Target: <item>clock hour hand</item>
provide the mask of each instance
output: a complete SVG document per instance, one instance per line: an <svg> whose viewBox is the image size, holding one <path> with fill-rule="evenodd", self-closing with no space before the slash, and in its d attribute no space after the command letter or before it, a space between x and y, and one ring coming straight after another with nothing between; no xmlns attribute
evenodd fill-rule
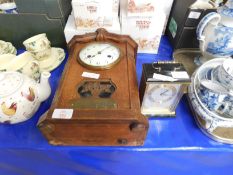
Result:
<svg viewBox="0 0 233 175"><path fill-rule="evenodd" d="M166 90L160 94L160 96L164 96L169 90Z"/></svg>
<svg viewBox="0 0 233 175"><path fill-rule="evenodd" d="M112 46L108 46L100 50L95 54L88 58L92 58L96 56L97 55L102 54L103 51L111 47Z"/></svg>

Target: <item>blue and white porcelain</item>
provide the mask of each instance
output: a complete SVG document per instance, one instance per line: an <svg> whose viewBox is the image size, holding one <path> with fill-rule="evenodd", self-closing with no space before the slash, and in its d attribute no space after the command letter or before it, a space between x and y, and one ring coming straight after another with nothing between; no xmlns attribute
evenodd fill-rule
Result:
<svg viewBox="0 0 233 175"><path fill-rule="evenodd" d="M202 103L211 111L213 111L219 114L221 114L225 113L228 109L229 103L225 100L228 96L228 93L226 89L218 84L216 84L208 80L206 82L205 80L200 83L200 87L198 89L198 95L201 100Z"/></svg>
<svg viewBox="0 0 233 175"><path fill-rule="evenodd" d="M229 0L224 4L227 6L227 7L232 9L233 7L233 1Z"/></svg>
<svg viewBox="0 0 233 175"><path fill-rule="evenodd" d="M220 68L221 65L220 65L216 66L216 67L212 69L211 74L211 80L214 82L219 83L220 82L218 78L218 72Z"/></svg>
<svg viewBox="0 0 233 175"><path fill-rule="evenodd" d="M222 129L223 127L225 132L231 132L233 127L233 118L223 114L219 114L215 112L208 109L202 102L198 94L198 90L200 87L201 82L199 81L212 81L210 80L206 80L206 72L215 68L223 64L224 58L218 58L209 61L205 63L196 70L191 78L192 83L190 85L188 89L188 97L194 113L194 120L195 118L197 124L200 128L202 132L211 138L219 142L233 144L233 139L229 139L228 137L224 135L225 134L221 135L216 134L217 129ZM200 120L204 120L205 122L204 123Z"/></svg>
<svg viewBox="0 0 233 175"><path fill-rule="evenodd" d="M201 61L204 62L210 59L217 57L230 57L233 53L233 9L231 5L227 6L228 5L225 5L218 8L218 13L214 12L212 12L208 14L204 17L202 19L198 25L196 33L197 33L197 39L199 40L200 48L202 55ZM228 0L230 5L232 2L233 4L233 0Z"/></svg>
<svg viewBox="0 0 233 175"><path fill-rule="evenodd" d="M226 59L221 66L219 66L217 74L217 78L218 82L230 90L232 89L233 91L233 59Z"/></svg>
<svg viewBox="0 0 233 175"><path fill-rule="evenodd" d="M195 80L197 76L196 72L192 77L192 84L189 86L188 91L188 98L190 99L192 107L194 110L197 116L201 117L205 122L205 128L202 128L206 131L210 133L211 133L218 127L233 127L233 120L230 118L225 118L217 115L206 108L201 102L199 98L196 93L196 90L198 86L196 86L194 82L194 78Z"/></svg>

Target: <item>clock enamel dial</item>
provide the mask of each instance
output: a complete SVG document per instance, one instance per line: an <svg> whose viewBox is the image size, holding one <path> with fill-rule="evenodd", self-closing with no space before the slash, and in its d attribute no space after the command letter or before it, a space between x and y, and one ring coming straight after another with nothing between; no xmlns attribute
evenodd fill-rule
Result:
<svg viewBox="0 0 233 175"><path fill-rule="evenodd" d="M120 61L120 49L112 44L108 43L97 42L89 44L82 49L81 50L78 57L78 60L82 65L88 67L86 68L99 69L109 69L114 66L114 65Z"/></svg>
<svg viewBox="0 0 233 175"><path fill-rule="evenodd" d="M83 35L77 35L68 43L69 53L69 57L64 70L61 81L52 105L44 119L39 122L39 128L51 144L56 145L91 145L102 146L134 146L143 144L148 128L148 119L142 115L140 109L140 103L138 89L137 85L136 68L135 62L137 53L137 44L129 36L110 33L103 29L98 29L96 32ZM69 119L53 119L55 109L68 109L72 111L72 117ZM85 75L94 75L98 75L98 78Z"/></svg>

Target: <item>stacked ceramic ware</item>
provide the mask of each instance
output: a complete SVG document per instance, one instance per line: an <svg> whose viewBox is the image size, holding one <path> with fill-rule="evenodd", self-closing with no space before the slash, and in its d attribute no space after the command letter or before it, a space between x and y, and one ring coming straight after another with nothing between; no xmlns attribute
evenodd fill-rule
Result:
<svg viewBox="0 0 233 175"><path fill-rule="evenodd" d="M33 57L29 52L25 52L21 54L17 56L16 56L12 54L6 54L0 55L0 72L11 71L16 71L26 75L31 78L37 81L39 80L40 76L40 69L39 64Z"/></svg>
<svg viewBox="0 0 233 175"><path fill-rule="evenodd" d="M160 40L166 25L173 1L173 0L160 1L154 0L121 0L120 6L121 12L120 17L122 29L122 34L130 35L138 44L138 53L148 53L157 54Z"/></svg>
<svg viewBox="0 0 233 175"><path fill-rule="evenodd" d="M192 82L189 88L188 98L195 117L197 123L203 132L212 138L218 141L225 143L233 143L233 60L230 58L216 58L205 63L196 70L192 77Z"/></svg>
<svg viewBox="0 0 233 175"><path fill-rule="evenodd" d="M0 40L0 55L5 54L12 54L16 55L17 52L16 49L12 44L13 43L2 41L4 40Z"/></svg>
<svg viewBox="0 0 233 175"><path fill-rule="evenodd" d="M41 34L39 34L32 37L24 41L23 43L27 51L30 52L33 57L38 61L40 68L41 71L49 71L49 72L53 70L59 66L61 64L65 57L65 54L64 49L59 48L51 47L51 44L47 37L45 33Z"/></svg>

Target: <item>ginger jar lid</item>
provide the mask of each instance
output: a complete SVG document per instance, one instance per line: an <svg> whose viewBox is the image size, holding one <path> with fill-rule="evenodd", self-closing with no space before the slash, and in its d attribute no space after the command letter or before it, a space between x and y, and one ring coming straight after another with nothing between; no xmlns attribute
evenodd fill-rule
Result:
<svg viewBox="0 0 233 175"><path fill-rule="evenodd" d="M0 73L0 98L3 97L4 97L8 96L16 91L22 86L23 82L23 75L17 72L2 72L4 73Z"/></svg>

